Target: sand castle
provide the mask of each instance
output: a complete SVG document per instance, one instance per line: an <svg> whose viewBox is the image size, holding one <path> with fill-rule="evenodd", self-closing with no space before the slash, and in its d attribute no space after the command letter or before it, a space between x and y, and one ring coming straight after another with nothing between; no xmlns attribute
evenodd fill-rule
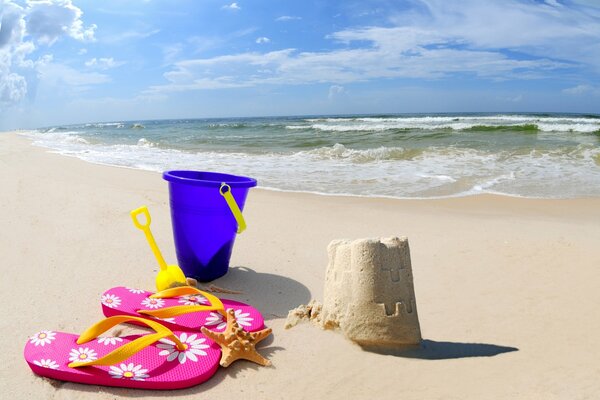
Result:
<svg viewBox="0 0 600 400"><path fill-rule="evenodd" d="M338 326L350 340L362 345L392 346L418 344L421 340L421 335L416 306L408 239L394 237L382 239L337 240L331 242L328 247L329 263L327 268L324 295L324 302L318 318L325 328Z"/></svg>

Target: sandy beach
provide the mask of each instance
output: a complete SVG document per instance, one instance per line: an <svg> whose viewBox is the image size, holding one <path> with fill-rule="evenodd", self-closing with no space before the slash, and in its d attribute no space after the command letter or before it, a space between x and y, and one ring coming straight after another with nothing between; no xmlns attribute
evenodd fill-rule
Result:
<svg viewBox="0 0 600 400"><path fill-rule="evenodd" d="M176 263L170 223L167 185L158 173L90 164L77 159L47 152L14 133L1 133L0 140L1 187L0 196L0 252L3 261L0 300L5 309L1 324L0 392L5 399L208 398L277 399L348 398L411 399L589 399L600 397L600 352L596 343L600 326L600 199L542 200L483 195L439 200L404 200L324 196L252 189L244 211L249 227L236 241L230 272L213 283L244 294L222 296L252 304L261 311L274 334L262 344L259 351L272 361L273 367L261 367L242 360L219 372L204 384L176 392L140 391L50 381L33 375L21 354L28 337L42 328L77 333L102 318L99 297L108 288L121 285L152 290L157 267L142 234L133 227L128 211L146 203L153 215L152 230L168 262ZM287 311L314 299L322 301L328 242L339 238L386 237L395 235L409 237L417 305L424 342L419 350L382 354L365 351L336 332L325 331L307 323L285 330Z"/></svg>

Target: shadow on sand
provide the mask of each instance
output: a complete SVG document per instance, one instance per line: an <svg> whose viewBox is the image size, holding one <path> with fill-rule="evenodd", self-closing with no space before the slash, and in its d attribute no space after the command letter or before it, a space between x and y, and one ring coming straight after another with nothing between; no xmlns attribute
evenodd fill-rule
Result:
<svg viewBox="0 0 600 400"><path fill-rule="evenodd" d="M518 348L491 344L477 343L443 342L428 340L423 340L420 345L412 346L408 346L402 349L392 349L373 346L361 346L364 350L380 354L408 358L432 360L438 360L477 357L489 357L504 353L518 351Z"/></svg>
<svg viewBox="0 0 600 400"><path fill-rule="evenodd" d="M247 303L261 311L265 320L270 320L276 318L286 318L289 310L295 308L299 305L308 303L311 299L311 293L308 288L299 282L284 276L267 273L257 272L249 268L241 266L230 267L228 273L223 277L211 282L217 286L230 289L243 291L243 294L236 295L224 294L220 296L226 298Z"/></svg>

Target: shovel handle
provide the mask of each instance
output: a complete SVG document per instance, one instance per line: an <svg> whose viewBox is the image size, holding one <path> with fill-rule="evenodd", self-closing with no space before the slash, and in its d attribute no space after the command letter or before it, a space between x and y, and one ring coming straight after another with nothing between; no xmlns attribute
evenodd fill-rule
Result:
<svg viewBox="0 0 600 400"><path fill-rule="evenodd" d="M223 182L219 189L220 194L223 196L233 215L236 221L238 226L237 231L238 234L242 233L247 227L245 220L242 213L237 204L231 192L231 187L227 184Z"/></svg>
<svg viewBox="0 0 600 400"><path fill-rule="evenodd" d="M150 230L151 217L148 210L146 206L143 206L130 212L134 225L139 229L143 231L150 246L153 252L161 270L167 270L167 265L160 251ZM138 215L144 213L146 220L145 224L141 224L138 219Z"/></svg>

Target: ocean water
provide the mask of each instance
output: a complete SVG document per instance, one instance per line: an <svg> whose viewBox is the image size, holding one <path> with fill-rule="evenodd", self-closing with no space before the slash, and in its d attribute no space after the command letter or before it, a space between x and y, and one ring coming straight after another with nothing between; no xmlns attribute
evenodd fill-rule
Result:
<svg viewBox="0 0 600 400"><path fill-rule="evenodd" d="M567 198L600 196L600 115L536 114L441 114L437 115L392 115L248 118L128 121L48 127L25 133L38 145L91 162L149 170L188 169L223 172L255 177L263 188L331 194L409 198L436 198L488 193L541 198Z"/></svg>

